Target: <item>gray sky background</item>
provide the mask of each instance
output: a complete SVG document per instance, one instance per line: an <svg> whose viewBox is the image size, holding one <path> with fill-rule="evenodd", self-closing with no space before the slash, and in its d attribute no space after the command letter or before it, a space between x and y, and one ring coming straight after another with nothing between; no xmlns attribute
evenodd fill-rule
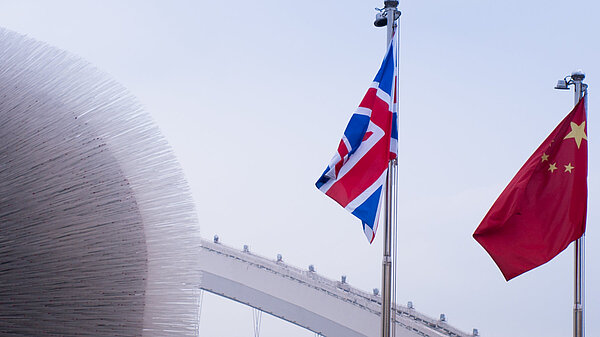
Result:
<svg viewBox="0 0 600 337"><path fill-rule="evenodd" d="M320 274L336 279L346 274L351 285L368 291L380 286L382 234L369 246L358 221L313 186L333 154L347 122L378 70L385 48L385 30L373 27L374 7L382 7L382 1L125 1L4 1L0 2L0 25L82 56L126 86L144 105L167 137L180 161L193 192L204 237L211 238L216 232L225 244L240 247L247 243L253 252L272 258L281 253L286 262L303 268L312 263ZM589 141L589 203L587 241L587 336L600 335L600 215L596 207L600 201L599 150L594 144L597 123L595 87L600 86L600 46L598 42L600 6L596 1L407 1L401 1L401 68L398 302L413 301L417 310L433 317L445 312L450 324L469 333L475 326L484 337L570 336L572 320L573 255L571 247L549 263L507 283L487 253L470 236L506 184L573 105L573 93L552 90L556 81L577 68L585 70L590 88L588 127ZM251 309L206 294L202 314L201 336L253 336ZM310 332L264 315L261 336L313 336Z"/></svg>

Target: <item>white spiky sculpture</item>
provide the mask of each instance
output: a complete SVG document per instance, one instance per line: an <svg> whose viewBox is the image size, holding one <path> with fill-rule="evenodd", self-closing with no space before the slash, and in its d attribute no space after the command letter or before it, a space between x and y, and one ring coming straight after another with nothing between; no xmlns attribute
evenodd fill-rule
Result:
<svg viewBox="0 0 600 337"><path fill-rule="evenodd" d="M43 336L196 336L200 273L195 267L198 257L199 229L192 201L185 180L173 154L158 129L127 90L78 57L10 31L0 29L0 335Z"/></svg>

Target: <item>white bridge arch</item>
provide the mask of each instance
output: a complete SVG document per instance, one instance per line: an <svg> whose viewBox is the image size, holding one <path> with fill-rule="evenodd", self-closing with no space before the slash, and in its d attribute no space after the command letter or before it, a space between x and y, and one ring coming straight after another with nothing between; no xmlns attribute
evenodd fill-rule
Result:
<svg viewBox="0 0 600 337"><path fill-rule="evenodd" d="M200 265L202 277L201 282L202 289L260 310L324 336L365 337L380 337L380 314L381 298L354 288L345 283L328 279L309 271L299 269L277 261L270 260L253 254L248 251L242 251L214 242L203 240L201 250ZM450 336L464 337L473 336L453 328L445 322L428 317L406 307L396 305L396 337L427 337Z"/></svg>

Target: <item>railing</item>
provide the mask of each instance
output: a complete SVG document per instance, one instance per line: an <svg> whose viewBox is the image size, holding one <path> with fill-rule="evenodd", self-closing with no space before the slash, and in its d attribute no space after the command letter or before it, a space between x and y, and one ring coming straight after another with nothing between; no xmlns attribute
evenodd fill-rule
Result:
<svg viewBox="0 0 600 337"><path fill-rule="evenodd" d="M220 286L216 280L207 286L208 279L202 284L204 289L264 311L327 337L327 326L331 325L330 336L334 336L331 331L341 331L342 327L352 330L343 333L358 336L377 336L379 329L377 322L380 316L381 298L377 295L359 290L344 282L332 280L322 276L313 271L305 270L284 263L282 259L272 260L251 253L246 246L243 251L214 242L202 240L202 271L208 276L218 275L221 283L234 282L227 286ZM465 333L451 326L444 321L429 317L405 306L395 305L397 336L441 336L468 337L473 335ZM290 286L290 292L302 290L303 296L272 290ZM353 321L358 317L367 326L362 328ZM253 296L245 296L250 290ZM226 294L230 290L237 294ZM308 316L313 317L301 321Z"/></svg>

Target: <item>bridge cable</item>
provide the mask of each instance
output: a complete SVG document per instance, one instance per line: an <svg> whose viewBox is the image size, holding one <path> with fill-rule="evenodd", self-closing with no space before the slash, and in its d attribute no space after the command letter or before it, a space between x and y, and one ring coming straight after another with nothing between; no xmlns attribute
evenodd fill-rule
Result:
<svg viewBox="0 0 600 337"><path fill-rule="evenodd" d="M200 336L200 320L202 317L202 304L204 301L204 290L202 289L200 289L200 294L198 297L198 320L196 326L196 336Z"/></svg>
<svg viewBox="0 0 600 337"><path fill-rule="evenodd" d="M254 337L259 337L260 333L260 329L262 316L262 311L258 309L252 308L253 316L253 317Z"/></svg>
<svg viewBox="0 0 600 337"><path fill-rule="evenodd" d="M203 304L203 300L204 290L202 289L200 289L200 293L198 299L198 307L199 307L197 319L196 331L196 335L199 336L200 336L200 327L202 308Z"/></svg>

